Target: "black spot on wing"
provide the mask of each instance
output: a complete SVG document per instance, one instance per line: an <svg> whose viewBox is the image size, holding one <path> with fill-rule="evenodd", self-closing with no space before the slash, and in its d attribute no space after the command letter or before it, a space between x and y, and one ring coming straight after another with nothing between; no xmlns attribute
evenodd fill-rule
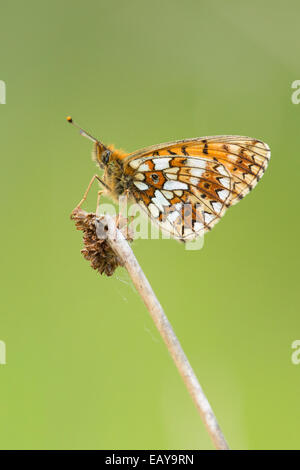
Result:
<svg viewBox="0 0 300 470"><path fill-rule="evenodd" d="M187 156L189 156L188 152L186 150L186 146L182 146L181 149L183 154Z"/></svg>

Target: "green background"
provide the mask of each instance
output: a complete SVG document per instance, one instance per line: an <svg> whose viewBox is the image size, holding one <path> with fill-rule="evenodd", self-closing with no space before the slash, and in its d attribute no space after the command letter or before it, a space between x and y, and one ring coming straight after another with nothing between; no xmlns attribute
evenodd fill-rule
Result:
<svg viewBox="0 0 300 470"><path fill-rule="evenodd" d="M273 150L270 166L256 189L229 212L206 238L202 251L187 251L174 240L137 240L132 247L160 300L206 392L232 449L300 448L299 423L300 366L291 364L292 342L300 337L299 298L299 230L298 210L299 192L299 107L291 102L291 83L299 77L299 1L272 2L210 1L51 1L26 1L1 4L1 77L7 85L7 104L0 106L1 138L1 296L0 339L6 343L8 364L0 366L0 448L103 449L204 449L213 447L196 410L144 306L124 270L119 269L112 278L99 277L81 256L82 238L68 218L96 169L90 157L91 145L64 121L68 114L101 140L131 151L144 146L180 138L219 134L248 135L265 140ZM95 187L86 207L94 210L96 194Z"/></svg>

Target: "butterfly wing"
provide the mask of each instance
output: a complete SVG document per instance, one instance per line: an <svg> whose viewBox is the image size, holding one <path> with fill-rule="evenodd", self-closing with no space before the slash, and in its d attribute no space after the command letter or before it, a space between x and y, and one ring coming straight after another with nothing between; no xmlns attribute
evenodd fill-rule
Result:
<svg viewBox="0 0 300 470"><path fill-rule="evenodd" d="M131 175L133 181L132 194L135 199L144 209L152 220L159 225L162 230L170 233L173 237L185 240L191 240L212 228L224 214L227 208L236 203L246 195L257 183L262 176L268 164L270 157L270 148L263 142L249 137L233 136L214 136L170 142L146 148L130 154L126 158L124 171Z"/></svg>

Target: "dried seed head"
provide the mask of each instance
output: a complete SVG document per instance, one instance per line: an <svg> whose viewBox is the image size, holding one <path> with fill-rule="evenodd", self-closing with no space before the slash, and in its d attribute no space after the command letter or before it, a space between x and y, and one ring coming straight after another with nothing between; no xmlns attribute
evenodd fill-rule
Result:
<svg viewBox="0 0 300 470"><path fill-rule="evenodd" d="M75 223L77 229L83 231L83 238L84 248L81 252L85 259L89 261L92 268L96 270L101 274L106 274L107 276L111 276L118 266L122 266L122 262L112 249L106 238L101 239L97 238L95 221L100 218L94 213L88 213L79 208L75 208L71 215L71 218ZM123 234L129 242L132 242L133 236L127 225L127 219L120 216L118 219L118 228Z"/></svg>

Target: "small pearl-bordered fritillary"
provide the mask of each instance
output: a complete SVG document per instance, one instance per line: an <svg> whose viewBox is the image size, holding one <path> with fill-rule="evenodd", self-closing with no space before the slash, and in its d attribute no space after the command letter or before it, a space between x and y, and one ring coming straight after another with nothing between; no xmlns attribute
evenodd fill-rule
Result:
<svg viewBox="0 0 300 470"><path fill-rule="evenodd" d="M105 145L80 128L80 133L94 142L93 157L104 173L102 180L95 174L88 188L96 177L103 185L107 193L115 199L124 194L141 206L153 222L157 224L165 232L169 232L174 238L184 241L190 241L212 229L230 206L235 204L253 189L260 179L267 167L270 157L270 147L260 140L248 137L226 135L185 139L152 146L127 154ZM68 117L68 121L72 123L72 118Z"/></svg>

